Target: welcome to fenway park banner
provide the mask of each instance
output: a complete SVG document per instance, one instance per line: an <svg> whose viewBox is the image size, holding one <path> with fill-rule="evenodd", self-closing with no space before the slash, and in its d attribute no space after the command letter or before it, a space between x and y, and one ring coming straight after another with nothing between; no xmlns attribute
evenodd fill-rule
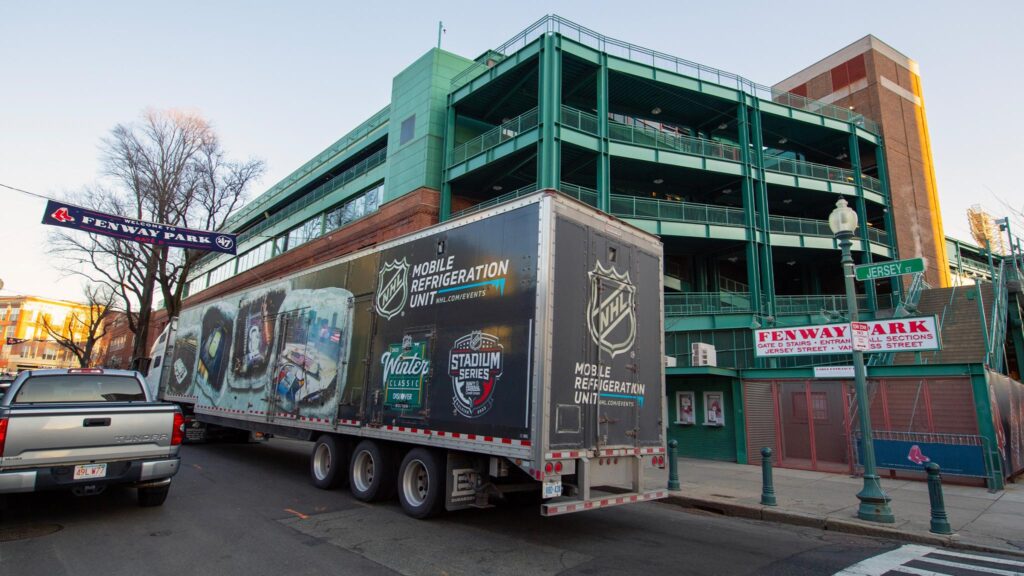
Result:
<svg viewBox="0 0 1024 576"><path fill-rule="evenodd" d="M197 230L132 219L98 212L75 206L50 200L47 205L42 224L58 226L144 243L220 252L231 254L236 254L236 236L232 234Z"/></svg>
<svg viewBox="0 0 1024 576"><path fill-rule="evenodd" d="M851 327L849 323L761 329L755 331L755 355L761 357L850 353L852 349ZM913 352L941 349L935 316L864 321L868 328L868 352Z"/></svg>

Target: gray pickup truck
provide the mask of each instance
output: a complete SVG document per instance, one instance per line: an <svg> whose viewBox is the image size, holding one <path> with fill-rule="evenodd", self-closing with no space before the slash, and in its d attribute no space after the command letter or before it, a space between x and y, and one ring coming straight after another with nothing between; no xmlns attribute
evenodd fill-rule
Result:
<svg viewBox="0 0 1024 576"><path fill-rule="evenodd" d="M68 489L79 495L99 493L108 485L119 484L137 486L139 505L158 506L165 502L172 478L179 468L178 450L184 436L184 419L177 405L152 401L141 375L134 371L98 369L49 369L20 373L0 400L0 494Z"/></svg>

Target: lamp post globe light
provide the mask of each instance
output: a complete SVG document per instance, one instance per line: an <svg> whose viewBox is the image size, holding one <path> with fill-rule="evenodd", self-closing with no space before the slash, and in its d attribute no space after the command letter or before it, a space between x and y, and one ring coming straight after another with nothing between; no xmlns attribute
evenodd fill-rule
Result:
<svg viewBox="0 0 1024 576"><path fill-rule="evenodd" d="M889 505L890 497L882 490L875 466L875 458L869 408L863 352L859 350L852 350L857 401L862 437L863 469L863 489L857 494L860 504L857 514L858 518L865 520L886 523L894 523L895 519ZM846 199L840 198L836 203L836 207L829 217L829 225L842 251L841 261L843 270L850 323L859 321L854 283L854 261L851 253L852 239L858 224L857 212L849 207Z"/></svg>

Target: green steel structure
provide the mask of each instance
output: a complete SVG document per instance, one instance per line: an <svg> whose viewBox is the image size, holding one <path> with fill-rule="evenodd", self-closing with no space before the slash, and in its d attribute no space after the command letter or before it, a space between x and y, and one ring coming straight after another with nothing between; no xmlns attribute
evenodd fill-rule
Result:
<svg viewBox="0 0 1024 576"><path fill-rule="evenodd" d="M759 392L787 386L746 388L748 379L808 379L813 365L849 363L849 357L791 357L767 362L753 356L753 328L840 321L846 311L838 247L826 220L840 195L857 210L860 223L852 250L857 264L898 260L885 165L885 147L877 125L854 111L768 88L735 75L607 37L556 16L546 16L500 46L472 59L433 48L393 78L391 103L243 208L225 227L239 235L238 256L205 256L186 289L192 296L243 273L259 274L263 263L283 258L303 244L360 222L426 189L437 199L434 221L458 217L542 189L555 189L661 237L665 248L665 354L676 359L668 373L670 438L679 440L681 455L744 461L760 452L762 439L781 437L780 396ZM906 296L898 278L859 282L857 300L862 319L891 315ZM976 368L929 366L927 375L913 366L872 366L869 376L926 377L933 373L981 381ZM722 412L716 425L677 425L680 393L698 413ZM692 344L714 344L718 366L691 366ZM980 432L993 438L987 418L988 398L976 389ZM777 430L747 428L772 419L774 405ZM825 408L810 401L802 417ZM780 459L794 452L778 443ZM806 398L819 399L808 383Z"/></svg>

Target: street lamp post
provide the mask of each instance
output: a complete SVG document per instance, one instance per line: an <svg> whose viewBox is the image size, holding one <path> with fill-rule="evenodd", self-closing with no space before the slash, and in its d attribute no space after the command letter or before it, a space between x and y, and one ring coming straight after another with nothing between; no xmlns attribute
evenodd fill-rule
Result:
<svg viewBox="0 0 1024 576"><path fill-rule="evenodd" d="M882 490L875 466L875 459L866 382L865 366L862 351L852 349L856 393L862 434L863 456L863 489L857 494L860 504L857 514L858 518L874 522L893 523L895 519L889 505L890 497ZM829 225L842 251L842 262L850 323L858 321L856 296L854 284L854 261L851 253L852 239L858 224L857 213L849 207L846 199L840 198L829 218Z"/></svg>

